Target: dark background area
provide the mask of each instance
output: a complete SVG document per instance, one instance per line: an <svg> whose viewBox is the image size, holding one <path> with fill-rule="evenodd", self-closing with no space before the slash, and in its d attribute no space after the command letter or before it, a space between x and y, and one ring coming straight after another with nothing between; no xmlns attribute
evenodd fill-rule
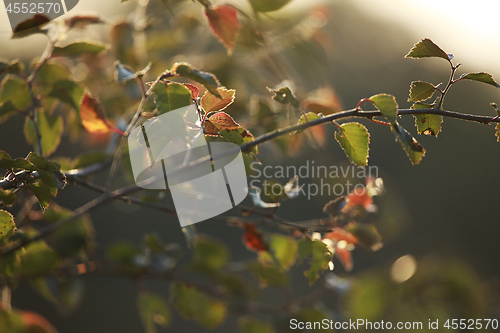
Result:
<svg viewBox="0 0 500 333"><path fill-rule="evenodd" d="M500 227L498 218L500 145L496 140L494 127L446 118L438 138L417 136L412 116L403 116L400 121L428 151L419 166L412 166L401 146L387 127L360 120L369 129L371 136L369 165L377 166L386 186L386 194L375 199L380 211L375 216L375 221L384 239L384 247L375 253L359 248L354 251L354 270L346 276L356 276L373 268L388 267L401 255L412 254L419 260L428 257L439 257L445 260L461 260L474 269L485 284L499 283L500 268L498 264ZM329 23L322 29L333 47L324 55L327 62L321 78L334 87L345 109L355 107L359 99L383 92L395 95L401 108L409 107L407 100L410 81L421 80L436 83L448 81L449 65L441 59L412 60L403 58L414 43L427 36L410 36L399 27L364 16L347 4L331 5ZM12 295L13 306L37 312L44 316L62 332L140 332L142 328L135 306L137 292L132 281L105 277L84 277L86 292L78 311L63 317L24 282ZM113 203L90 214L96 230L98 256L102 255L104 248L113 241L125 239L139 243L145 233L156 231L164 241L185 244L184 237L175 217L142 208L130 207L122 203ZM500 92L489 86L474 82L461 82L452 88L445 102L445 109L466 113L488 115L494 114L489 102L500 102ZM348 161L333 137L333 126L328 126L328 143L321 153L312 149L297 157L276 156L272 143L261 147L259 158L264 165L301 165L308 159L324 165L347 165ZM208 234L220 240L230 248L233 262L256 257L241 242L242 230L207 221L196 225L198 232ZM0 148L15 157L24 156L31 150L22 135L23 117L15 117L0 126ZM301 197L284 203L277 215L293 221L322 217L321 207L332 198L316 197L309 201ZM95 192L69 185L55 200L59 205L74 209L98 196ZM309 290L300 265L292 270L295 297ZM178 315L169 330L173 332L203 331L196 323L183 321ZM54 156L76 155L75 146L64 139ZM167 283L147 280L146 285L168 298ZM306 91L318 87L313 74L296 84ZM234 332L235 318L231 317L217 332ZM271 302L282 301L282 295L271 289L264 297ZM105 183L105 174L93 177L95 183ZM309 65L303 62L297 71L308 71ZM340 265L336 265L336 273L345 275ZM78 143L80 152L88 148L82 143ZM468 64L464 63L459 72L467 71ZM460 62L460 55L456 54L455 62Z"/></svg>

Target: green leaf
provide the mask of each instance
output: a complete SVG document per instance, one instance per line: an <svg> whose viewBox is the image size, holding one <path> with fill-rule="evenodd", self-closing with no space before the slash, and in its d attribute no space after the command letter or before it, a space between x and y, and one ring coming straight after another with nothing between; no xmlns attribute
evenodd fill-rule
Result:
<svg viewBox="0 0 500 333"><path fill-rule="evenodd" d="M43 15L37 14L32 17L21 22L13 29L13 33L11 37L13 39L17 39L22 38L38 33L47 34L47 30L42 30L42 26L50 21L50 19Z"/></svg>
<svg viewBox="0 0 500 333"><path fill-rule="evenodd" d="M3 61L0 61L0 75L6 73L21 73L24 69L24 65L19 59L15 59L8 63Z"/></svg>
<svg viewBox="0 0 500 333"><path fill-rule="evenodd" d="M380 235L374 225L372 224L358 223L352 222L347 225L345 229L354 235L358 240L360 244L373 251L375 251L379 249L383 246L382 239Z"/></svg>
<svg viewBox="0 0 500 333"><path fill-rule="evenodd" d="M3 203L3 205L8 207L14 205L15 201L16 201L16 197L15 193L10 190L5 190L1 188L0 189L0 199Z"/></svg>
<svg viewBox="0 0 500 333"><path fill-rule="evenodd" d="M31 152L28 157L29 161L36 166L40 176L41 183L45 184L49 189L51 191L52 195L56 196L59 189L63 189L66 184L66 179L65 175L60 172L60 166L57 164L49 161L44 157Z"/></svg>
<svg viewBox="0 0 500 333"><path fill-rule="evenodd" d="M217 89L220 85L219 81L213 74L201 71L195 68L191 65L187 63L175 63L172 68L170 72L188 78L201 84L211 93L221 99L221 97Z"/></svg>
<svg viewBox="0 0 500 333"><path fill-rule="evenodd" d="M308 279L310 286L320 277L320 273L328 269L328 263L332 260L333 254L328 251L326 244L320 241L316 240L312 240L308 238L303 238L298 242L299 248L298 252L299 254L299 261L303 261L306 257L312 256L311 264L310 269L304 272L304 274Z"/></svg>
<svg viewBox="0 0 500 333"><path fill-rule="evenodd" d="M57 256L55 252L43 241L37 241L26 245L24 254L21 257L22 268L21 275L25 278L31 279L40 277L54 270L57 264Z"/></svg>
<svg viewBox="0 0 500 333"><path fill-rule="evenodd" d="M97 55L107 50L108 48L106 45L94 42L87 42L83 41L81 42L75 42L63 47L54 47L52 54L52 56L77 56L83 54L90 54Z"/></svg>
<svg viewBox="0 0 500 333"><path fill-rule="evenodd" d="M433 57L437 57L445 59L449 61L450 60L450 56L428 38L425 38L420 41L414 45L407 55L405 55L405 58L416 58Z"/></svg>
<svg viewBox="0 0 500 333"><path fill-rule="evenodd" d="M0 244L4 242L13 234L14 234L17 228L14 222L14 217L8 212L4 210L0 210Z"/></svg>
<svg viewBox="0 0 500 333"><path fill-rule="evenodd" d="M86 215L84 215L60 227L47 238L48 242L52 249L61 257L70 257L79 253L80 251L89 249L93 245L94 231L90 218ZM44 211L44 219L50 223L54 223L72 214L71 210L53 204Z"/></svg>
<svg viewBox="0 0 500 333"><path fill-rule="evenodd" d="M430 135L437 137L439 132L441 131L441 125L443 121L443 117L439 115L433 114L414 114L415 122L419 134ZM431 109L435 107L435 105L426 104L422 103L416 103L410 108L415 109Z"/></svg>
<svg viewBox="0 0 500 333"><path fill-rule="evenodd" d="M135 274L140 272L141 268L134 260L137 256L141 255L139 249L132 244L126 241L118 241L110 246L107 250L106 257L108 260L116 262L121 268L130 273Z"/></svg>
<svg viewBox="0 0 500 333"><path fill-rule="evenodd" d="M243 144L250 142L254 140L254 136L244 128L240 127L236 129L229 129L231 130L226 129L219 132L220 137L221 136L228 141L236 144L240 146ZM250 152L257 154L258 152L257 146L254 146L250 148Z"/></svg>
<svg viewBox="0 0 500 333"><path fill-rule="evenodd" d="M17 110L16 106L10 100L0 104L0 124L11 116L14 115Z"/></svg>
<svg viewBox="0 0 500 333"><path fill-rule="evenodd" d="M250 3L255 12L268 12L275 11L283 7L288 4L291 0L250 0Z"/></svg>
<svg viewBox="0 0 500 333"><path fill-rule="evenodd" d="M156 106L160 115L170 111L178 109L187 106L191 105L191 94L190 90L183 85L178 83L172 83L166 82L163 84L158 84L154 89Z"/></svg>
<svg viewBox="0 0 500 333"><path fill-rule="evenodd" d="M217 274L227 263L229 259L229 253L226 247L212 239L205 237L198 237L194 245L192 261L192 269L201 272L213 275Z"/></svg>
<svg viewBox="0 0 500 333"><path fill-rule="evenodd" d="M20 311L0 311L0 332L17 333L25 333L28 331L28 327Z"/></svg>
<svg viewBox="0 0 500 333"><path fill-rule="evenodd" d="M14 252L3 256L0 262L0 277L2 277L10 288L13 289L17 287L21 272L21 262L20 257L18 252Z"/></svg>
<svg viewBox="0 0 500 333"><path fill-rule="evenodd" d="M163 298L155 294L145 291L147 292L141 292L137 300L137 307L146 332L149 333L156 333L157 331L156 324L166 328L170 324L171 320L171 315L170 310Z"/></svg>
<svg viewBox="0 0 500 333"><path fill-rule="evenodd" d="M400 141L410 160L414 164L419 164L421 160L425 154L426 150L415 140L412 135L397 123L392 127L396 135L396 139Z"/></svg>
<svg viewBox="0 0 500 333"><path fill-rule="evenodd" d="M52 90L54 84L59 81L67 80L71 80L71 74L69 69L61 63L54 60L49 60L41 65L37 74L37 79L42 90L45 94L49 94Z"/></svg>
<svg viewBox="0 0 500 333"><path fill-rule="evenodd" d="M268 244L272 255L268 252L264 251L259 252L259 261L265 264L271 264L274 262L273 257L275 258L280 265L280 267L287 271L294 265L297 259L298 247L297 243L293 237L283 235L279 234L271 234L270 240Z"/></svg>
<svg viewBox="0 0 500 333"><path fill-rule="evenodd" d="M42 210L42 211L46 209L49 205L52 198L52 194L50 189L47 185L38 183L36 184L27 185L27 188L35 195L38 200L39 203Z"/></svg>
<svg viewBox="0 0 500 333"><path fill-rule="evenodd" d="M163 242L158 234L159 233L154 232L153 233L147 234L144 237L144 242L147 247L154 253L158 253L163 251L166 249L166 245Z"/></svg>
<svg viewBox="0 0 500 333"><path fill-rule="evenodd" d="M352 163L359 166L366 166L368 163L369 148L370 136L368 131L365 126L359 123L354 122L342 124L340 127L341 132L336 132L335 137Z"/></svg>
<svg viewBox="0 0 500 333"><path fill-rule="evenodd" d="M409 101L417 102L425 100L431 97L434 93L436 89L435 86L430 83L421 81L413 81L411 84L410 89L408 102Z"/></svg>
<svg viewBox="0 0 500 333"><path fill-rule="evenodd" d="M80 102L82 98L84 93L84 89L78 84L71 80L63 80L55 82L52 86L52 89L49 94L50 97L56 98L63 102L68 104L73 107L73 109L79 112L80 110Z"/></svg>
<svg viewBox="0 0 500 333"><path fill-rule="evenodd" d="M71 165L73 169L78 169L87 167L104 161L112 157L112 155L103 151L94 151L96 152L92 152L84 153L79 155L73 160L72 165Z"/></svg>
<svg viewBox="0 0 500 333"><path fill-rule="evenodd" d="M269 90L274 93L273 99L278 102L282 104L291 104L294 108L299 108L299 102L288 87L283 87L278 90L274 90L270 89Z"/></svg>
<svg viewBox="0 0 500 333"><path fill-rule="evenodd" d="M264 322L252 317L241 317L238 321L239 328L241 333L275 333L274 326L270 323Z"/></svg>
<svg viewBox="0 0 500 333"><path fill-rule="evenodd" d="M284 271L277 267L273 265L264 265L259 262L255 261L248 264L248 269L256 275L260 280L261 285L264 286L271 285L279 287L286 287L289 283L289 279L287 275Z"/></svg>
<svg viewBox="0 0 500 333"><path fill-rule="evenodd" d="M479 72L477 73L471 73L463 74L460 78L460 80L471 80L485 83L493 86L500 89L500 85L493 79L492 75L484 72Z"/></svg>
<svg viewBox="0 0 500 333"><path fill-rule="evenodd" d="M226 305L222 302L215 299L200 291L195 286L177 282L171 283L170 291L171 299L175 301L175 306L183 318L195 320L204 327L209 329L213 329L221 325L225 320L227 313Z"/></svg>
<svg viewBox="0 0 500 333"><path fill-rule="evenodd" d="M56 305L59 311L65 314L76 309L83 297L84 286L81 280L75 278L61 279L51 276L44 276L39 278L38 278L31 281L31 285L42 297Z"/></svg>
<svg viewBox="0 0 500 333"><path fill-rule="evenodd" d="M47 156L51 155L57 148L59 146L64 129L63 117L61 115L57 116L57 115L52 116L45 112L39 112L37 122L39 133L41 137L41 142L43 154ZM33 122L27 117L25 122L24 131L25 137L28 143L33 145L38 150L38 142Z"/></svg>
<svg viewBox="0 0 500 333"><path fill-rule="evenodd" d="M24 81L20 78L9 74L3 79L1 87L0 103L4 103L10 101L16 109L21 111L25 109L31 104L31 100L28 88ZM11 112L12 105L4 106L4 112Z"/></svg>
<svg viewBox="0 0 500 333"><path fill-rule="evenodd" d="M387 94L379 94L373 96L369 98L370 100L382 114L384 116L388 119L391 124L395 124L398 111L398 105L394 96Z"/></svg>

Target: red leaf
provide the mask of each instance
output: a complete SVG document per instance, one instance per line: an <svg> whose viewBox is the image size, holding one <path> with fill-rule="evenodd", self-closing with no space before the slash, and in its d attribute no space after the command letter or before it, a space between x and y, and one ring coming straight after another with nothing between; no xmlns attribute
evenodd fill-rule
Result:
<svg viewBox="0 0 500 333"><path fill-rule="evenodd" d="M344 248L340 248L336 247L335 250L335 255L339 260L346 271L351 271L353 267L351 252L348 249Z"/></svg>
<svg viewBox="0 0 500 333"><path fill-rule="evenodd" d="M362 190L358 187L350 193L347 197L347 202L348 200L347 206L353 208L351 207L361 206L368 210L373 206L373 200L366 190L363 186Z"/></svg>
<svg viewBox="0 0 500 333"><path fill-rule="evenodd" d="M247 223L244 228L245 232L243 236L243 241L245 245L249 250L257 252L264 251L268 251L268 247L266 243L264 241L261 233L255 229L255 226L251 223Z"/></svg>
<svg viewBox="0 0 500 333"><path fill-rule="evenodd" d="M187 83L183 83L183 85L191 91L191 99L196 101L199 95L199 88L192 84Z"/></svg>
<svg viewBox="0 0 500 333"><path fill-rule="evenodd" d="M210 135L216 134L220 131L225 129L230 130L239 128L239 124L235 122L233 118L228 114L224 112L217 112L204 121L204 125L206 133Z"/></svg>
<svg viewBox="0 0 500 333"><path fill-rule="evenodd" d="M23 311L21 314L23 320L27 327L27 332L32 332L53 333L57 333L56 329L43 317L38 314L33 312Z"/></svg>
<svg viewBox="0 0 500 333"><path fill-rule="evenodd" d="M224 44L228 51L228 54L232 54L239 29L239 20L237 15L237 11L234 7L227 5L223 5L221 6L215 6L210 8L206 7L205 10L205 14L208 19L210 27L219 40Z"/></svg>
<svg viewBox="0 0 500 333"><path fill-rule="evenodd" d="M346 230L341 228L335 227L332 232L325 234L324 237L325 238L329 239L335 242L338 242L343 240L351 244L357 244L358 240L357 239L353 234Z"/></svg>

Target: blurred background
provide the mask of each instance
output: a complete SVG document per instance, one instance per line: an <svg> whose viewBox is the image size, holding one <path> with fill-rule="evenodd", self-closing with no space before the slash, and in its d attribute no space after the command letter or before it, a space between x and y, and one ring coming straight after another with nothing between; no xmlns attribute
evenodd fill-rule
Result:
<svg viewBox="0 0 500 333"><path fill-rule="evenodd" d="M70 59L75 80L84 81L93 93L100 96L111 119L131 113L140 96L135 87L113 84L113 60L118 59L138 70L152 60L151 79L178 61L186 61L201 69L215 73L225 87L236 89L236 102L227 110L239 123L244 124L256 135L263 134L263 126L251 117L256 100L268 104L273 113L280 113L279 126L289 125L300 116L272 101L266 87L275 87L286 82L299 100L309 105L321 103L323 114L355 107L360 99L385 92L395 96L401 108L409 108L408 91L411 81L419 80L447 84L450 70L447 62L437 58L416 60L403 58L413 44L426 37L454 56L454 63L462 63L458 73L485 71L500 79L500 29L497 18L500 5L492 0L464 4L456 1L391 0L311 1L293 0L280 11L258 15L257 20L244 20L231 58L209 30L200 4L189 1L166 1L142 0L121 4L119 0L106 1L80 0L78 6L67 15L97 13L106 23L68 34L68 40L85 38L112 43L108 54L99 58ZM500 222L498 217L500 148L493 126L446 119L438 138L417 135L412 116L404 116L399 121L428 150L420 165L412 166L405 153L388 128L363 120L371 135L369 166L377 166L387 192L376 200L379 212L372 217L383 238L384 247L375 253L359 248L353 251L354 269L346 274L338 264L332 272L348 280L350 288L333 299L322 300L322 305L338 318L394 319L426 321L431 318L500 318L499 287ZM83 277L86 291L77 312L61 315L25 283L12 294L12 306L41 313L60 331L76 333L94 331L140 332L142 328L135 306L137 291L132 281L106 277ZM176 242L185 246L184 236L175 217L116 202L90 214L95 228L98 256L113 240L126 239L139 243L144 233L156 231L165 242ZM262 145L258 156L263 165L303 165L307 159L318 165L348 166L349 162L334 138L334 126L322 126L320 147L303 135ZM447 110L480 115L495 115L491 102L500 103L500 92L493 87L475 82L461 82L452 87L443 106ZM26 65L44 51L46 38L38 35L18 40L10 40L10 30L5 11L0 10L0 57L8 59L20 58ZM241 242L242 230L207 221L196 225L197 231L217 238L230 247L232 261L240 261L255 257ZM309 200L300 197L283 203L277 214L291 222L323 217L322 208L332 197L316 196ZM22 132L24 117L12 117L0 126L0 148L15 157L26 156L31 149ZM70 129L52 157L65 156L74 157L83 152L105 149L109 138L83 134L76 142ZM55 200L59 205L74 209L98 196L95 192L69 185ZM310 290L303 274L304 267L299 265L291 270L294 295L298 297ZM203 331L197 324L176 317L168 332ZM148 287L168 297L168 289L162 281L147 281ZM270 304L280 304L281 294L270 289L262 298ZM231 4L253 16L248 1L212 1ZM237 318L230 317L216 332L234 332ZM105 184L106 174L93 176L93 182ZM144 34L131 33L136 27L145 27ZM123 185L129 180L125 174L116 186ZM146 10L147 21L143 21L142 9ZM289 179L278 179L283 185Z"/></svg>

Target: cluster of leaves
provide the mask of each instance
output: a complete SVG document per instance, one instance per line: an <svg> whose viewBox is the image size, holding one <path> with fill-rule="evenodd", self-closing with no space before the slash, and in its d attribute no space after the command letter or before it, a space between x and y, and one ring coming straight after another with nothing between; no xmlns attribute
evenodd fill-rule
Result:
<svg viewBox="0 0 500 333"><path fill-rule="evenodd" d="M102 22L97 16L79 16L68 19L51 34L40 25L49 22L38 15L16 28L13 38L22 38L35 33L47 34L50 52L33 65L31 74L27 77L23 63L18 60L0 62L0 75L4 75L0 92L0 123L15 115L25 115L24 135L35 151L24 158L14 158L0 150L0 168L8 170L2 182L9 184L8 189L0 188L0 199L6 208L18 203L26 213L16 220L7 210L0 210L0 250L8 253L0 259L0 279L10 288L16 288L20 281L27 280L43 296L61 310L72 310L78 305L82 290L78 276L96 271L121 274L138 281L154 275L170 282L170 300L143 287L138 292L137 307L147 332L156 332L156 325L167 326L172 322L171 306L175 307L182 317L194 320L207 329L222 325L230 311L250 313L251 304L258 299L258 289L249 287L247 272L251 273L261 288L274 287L286 289L290 287L289 272L295 265L308 261L304 275L312 286L324 272L334 267L334 257L349 272L353 267L351 251L358 245L374 251L382 246L381 238L374 225L363 221L375 208L372 198L382 192L381 179L367 179L366 187L330 201L323 207L329 218L297 223L274 220L280 229L290 234L262 232L250 221L230 220L243 229L243 242L248 249L257 253L257 259L242 263L231 263L228 249L219 242L199 235L194 236L192 254L186 266L181 267L179 245L164 244L156 234L146 235L142 248L122 241L110 246L105 260L95 260L93 228L89 216L84 215L60 226L58 222L74 214L51 201L66 184L64 171L102 164L113 156L103 151L89 153L73 158L49 158L57 149L65 131L74 137L102 135L112 143L115 137L126 137L129 131L123 123L133 126L141 121L195 103L201 117L199 124L189 124L203 128L207 140L224 140L244 147L245 157L256 158L258 152L256 140L246 125L252 126L252 131L262 129L276 136L260 137L262 143L272 137L280 148L281 133L288 133L291 146L300 147L306 136L315 146L326 143L326 129L318 124L332 121L336 126L335 137L352 164L363 166L368 164L370 135L366 127L359 122L333 122L336 115L363 116L362 102L371 102L388 122L372 121L389 125L413 164L419 164L426 151L398 122L399 108L394 95L379 94L361 100L356 109L342 113L338 104L332 102L327 105L299 100L288 86L278 86L266 96L257 98L252 119L237 116L236 90L223 86L216 75L201 70L186 62L176 62L150 83L145 80L152 68L152 63L137 72L130 68L137 65L132 56L128 57L117 41L121 25L113 27L116 51L120 60L115 62L115 84L105 91L117 90L116 95L92 93L92 79L77 81L67 61L79 59L84 63L99 62L110 48L100 42L80 41L63 45L66 31ZM467 73L454 80L454 74L458 66L451 63L452 58L427 38L415 45L406 56L410 58L436 57L446 59L453 69L450 80L444 89L425 81L411 82L409 98L413 110L425 110L432 113L414 113L418 134L437 136L441 129L443 100L451 85L461 80L472 80L500 87L488 73ZM234 51L238 35L243 29L241 11L230 5L213 6L208 0L199 0L211 30L231 55ZM46 332L54 332L53 328L40 316L15 310L7 311L0 310L0 331L22 332L28 326L36 326ZM277 209L281 200L297 197L296 179L283 186L283 195L261 200L259 191L253 192L254 209L244 211L247 218L260 207ZM274 331L273 325L250 316L239 320L241 332ZM290 0L249 0L256 15L277 10L286 5ZM291 316L318 321L329 316L315 308L297 306L289 310ZM290 125L288 112L274 112L271 98L292 113L292 126L281 131L276 129L285 123ZM39 230L55 225L55 231L43 238ZM189 278L189 274L206 278L206 284ZM426 103L437 91L441 95L432 103ZM100 80L99 69L88 66ZM21 251L7 251L22 244ZM36 229L28 221L42 224ZM138 104L135 117L130 110ZM41 210L32 209L36 202L35 197ZM263 216L273 220L274 212ZM500 142L500 125L497 125L497 135Z"/></svg>

